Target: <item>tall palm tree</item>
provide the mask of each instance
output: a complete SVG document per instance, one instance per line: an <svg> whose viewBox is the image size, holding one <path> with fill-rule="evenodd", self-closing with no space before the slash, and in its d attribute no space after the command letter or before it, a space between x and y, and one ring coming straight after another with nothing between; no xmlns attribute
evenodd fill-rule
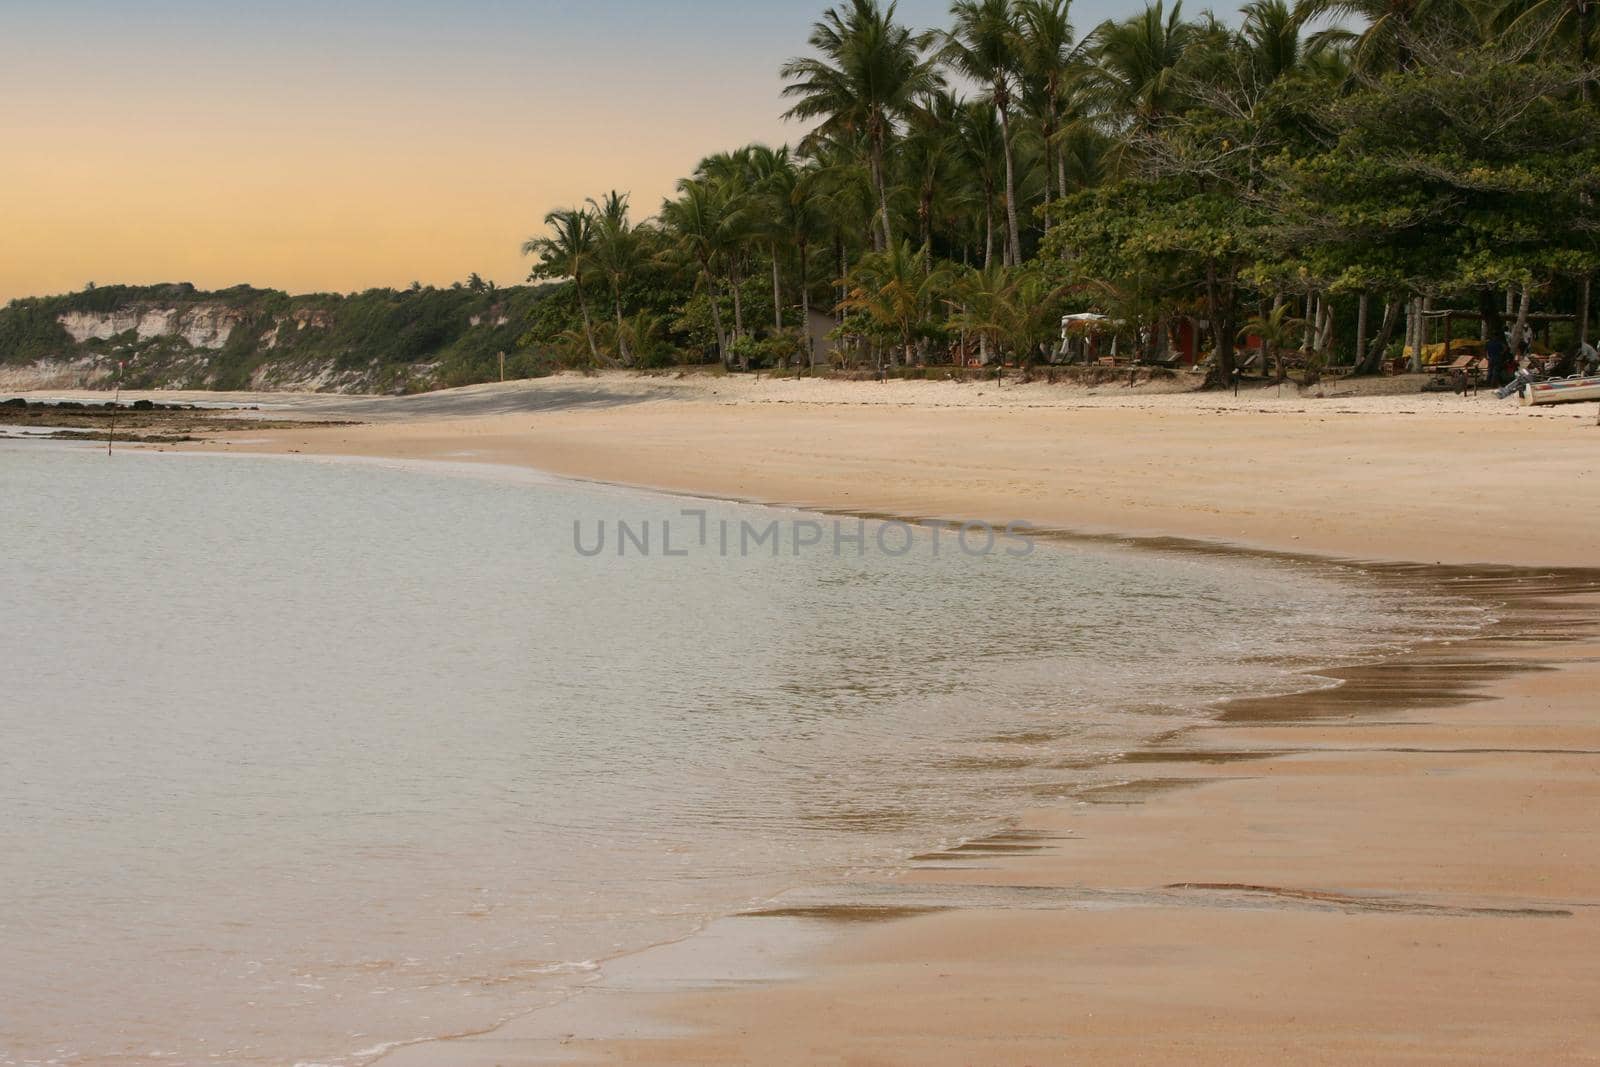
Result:
<svg viewBox="0 0 1600 1067"><path fill-rule="evenodd" d="M774 273L775 327L783 329L780 271L781 246L794 248L797 263L797 283L800 305L800 327L805 329L810 313L810 247L825 230L822 190L817 166L797 160L787 147L774 154L771 167L763 187L765 228L770 240Z"/></svg>
<svg viewBox="0 0 1600 1067"><path fill-rule="evenodd" d="M679 197L664 203L659 217L681 249L699 268L698 277L708 297L720 358L726 366L731 366L731 352L722 317L716 267L718 260L726 255L734 243L735 223L722 188L716 183L701 179L685 179L679 182Z"/></svg>
<svg viewBox="0 0 1600 1067"><path fill-rule="evenodd" d="M963 103L949 90L940 90L924 99L902 145L898 160L904 182L915 194L915 208L924 254L931 261L938 198L953 192L959 185L959 134Z"/></svg>
<svg viewBox="0 0 1600 1067"><path fill-rule="evenodd" d="M592 360L599 362L600 358L584 293L584 277L592 265L595 249L594 217L589 210L580 208L554 209L545 216L544 223L552 232L546 236L530 238L521 246L523 255L539 255L540 263L535 269L535 275L546 277L567 277L573 281L583 321L584 333Z"/></svg>
<svg viewBox="0 0 1600 1067"><path fill-rule="evenodd" d="M1017 13L1021 34L1023 104L1035 123L1044 149L1044 198L1047 205L1054 201L1056 192L1065 192L1065 172L1059 142L1065 112L1069 106L1070 88L1076 57L1073 41L1075 33L1069 17L1069 0L1018 0ZM1051 218L1047 207L1044 220L1046 229L1050 228Z"/></svg>
<svg viewBox="0 0 1600 1067"><path fill-rule="evenodd" d="M1120 22L1105 21L1093 33L1094 66L1092 76L1103 109L1119 124L1136 129L1146 129L1181 105L1184 99L1180 71L1191 44L1198 38L1196 26L1182 19L1182 0L1175 0L1169 13L1161 0L1157 0L1142 12Z"/></svg>
<svg viewBox="0 0 1600 1067"><path fill-rule="evenodd" d="M995 108L1001 125L1005 167L1005 197L1007 224L1006 261L1012 264L1020 263L1021 253L1013 139L1011 127L1011 106L1014 89L1021 70L1022 41L1014 0L956 0L951 9L954 20L953 29L946 36L941 58L957 72L985 86L989 103Z"/></svg>
<svg viewBox="0 0 1600 1067"><path fill-rule="evenodd" d="M893 228L889 211L886 171L886 148L913 111L917 98L941 85L941 78L928 54L934 35L914 32L895 21L896 3L884 7L876 0L853 0L828 10L813 27L808 43L820 55L792 59L781 68L785 96L797 101L786 114L787 119L822 120L810 135L844 139L855 133L865 139L872 183L879 203L875 247L881 250L893 243Z"/></svg>
<svg viewBox="0 0 1600 1067"><path fill-rule="evenodd" d="M745 273L750 257L750 246L761 237L756 222L760 193L760 176L757 171L758 152L771 152L763 146L749 145L730 151L716 153L701 160L695 172L696 178L716 185L724 206L723 225L725 246L722 258L727 268L735 318L733 336L736 341L746 335L743 302Z"/></svg>
<svg viewBox="0 0 1600 1067"><path fill-rule="evenodd" d="M783 299L781 242L792 236L792 197L800 181L800 172L788 146L774 149L764 145L752 145L748 151L755 206L752 218L752 228L766 244L770 260L773 302L774 328L780 332L783 328Z"/></svg>
<svg viewBox="0 0 1600 1067"><path fill-rule="evenodd" d="M995 229L994 208L997 201L997 190L1002 180L1004 165L1003 132L994 108L981 101L971 101L963 104L959 119L958 146L962 161L973 176L978 197L983 204L984 244L983 264L987 268L993 261Z"/></svg>
<svg viewBox="0 0 1600 1067"><path fill-rule="evenodd" d="M628 195L612 190L598 201L590 198L587 202L593 222L594 242L593 262L606 277L612 295L619 358L626 364L631 361L627 332L624 327L622 288L639 264L640 246L638 236L629 220Z"/></svg>
<svg viewBox="0 0 1600 1067"><path fill-rule="evenodd" d="M869 154L863 135L843 139L814 135L801 144L801 151L808 162L807 190L817 205L823 238L829 242L838 280L849 274L851 259L872 244L878 233L879 201L867 161ZM838 299L844 299L844 290L839 288Z"/></svg>

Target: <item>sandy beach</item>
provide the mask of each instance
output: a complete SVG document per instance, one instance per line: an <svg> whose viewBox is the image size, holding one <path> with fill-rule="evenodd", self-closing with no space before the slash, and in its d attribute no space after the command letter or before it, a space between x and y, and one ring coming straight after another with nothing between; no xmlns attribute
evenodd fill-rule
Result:
<svg viewBox="0 0 1600 1067"><path fill-rule="evenodd" d="M952 518L1018 519L1077 532L1176 537L1344 558L1540 566L1589 564L1599 510L1595 405L1583 404L1527 410L1487 394L1346 396L1336 383L1321 397L1270 387L1241 394L1165 393L1042 385L621 376L568 376L396 398L279 394L164 394L169 397L260 403L262 418L356 419L364 425L238 434L201 448L513 464L579 477L717 496L849 511Z"/></svg>
<svg viewBox="0 0 1600 1067"><path fill-rule="evenodd" d="M1477 638L1422 647L1388 662L1334 671L1343 686L1296 697L1236 702L1219 718L1106 767L1084 768L1081 788L1020 803L1013 829L910 868L866 897L827 896L716 935L760 945L762 922L810 931L766 970L663 979L671 964L606 978L565 1015L541 1013L487 1034L393 1051L383 1064L521 1064L563 1059L648 1063L1037 1064L1063 1062L1218 1063L1592 1063L1600 1060L1600 720L1594 712L1600 669L1595 531L1600 529L1600 434L1593 404L1529 412L1489 397L1300 395L1292 388L1220 396L971 384L568 377L400 399L258 397L271 417L359 418L364 424L237 433L183 448L523 465L588 479L857 513L1029 522L1084 534L1179 539L1246 550L1430 565L1373 567L1372 581L1448 587L1497 606L1498 621ZM701 958L728 959L711 936Z"/></svg>

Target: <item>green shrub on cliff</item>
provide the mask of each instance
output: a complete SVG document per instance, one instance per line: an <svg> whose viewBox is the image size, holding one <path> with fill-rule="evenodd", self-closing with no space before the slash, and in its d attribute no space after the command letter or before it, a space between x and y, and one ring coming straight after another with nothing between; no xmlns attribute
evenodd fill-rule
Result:
<svg viewBox="0 0 1600 1067"><path fill-rule="evenodd" d="M326 374L362 388L404 390L493 380L499 377L502 352L508 377L548 373L552 365L539 344L522 341L535 312L554 286L417 288L405 290L373 289L350 295L324 293L298 296L245 286L209 292L181 283L146 286L100 286L74 293L13 301L0 311L0 364L27 364L43 360L83 358L126 361L129 385L230 389L248 388L260 373L267 380L305 380ZM75 342L60 321L65 315L204 309L219 309L232 328L220 348L195 347L172 333L142 338L131 328L109 338Z"/></svg>

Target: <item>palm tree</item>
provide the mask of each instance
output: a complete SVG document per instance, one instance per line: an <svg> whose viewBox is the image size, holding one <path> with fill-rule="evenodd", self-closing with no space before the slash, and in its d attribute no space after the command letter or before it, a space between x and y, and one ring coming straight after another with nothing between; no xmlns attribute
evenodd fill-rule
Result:
<svg viewBox="0 0 1600 1067"><path fill-rule="evenodd" d="M783 330L780 270L780 245L792 247L796 252L802 330L807 326L810 310L810 245L824 231L825 221L822 211L822 196L816 165L803 165L786 147L773 155L763 189L765 204L763 218L773 260L774 318L776 329Z"/></svg>
<svg viewBox="0 0 1600 1067"><path fill-rule="evenodd" d="M716 186L724 207L722 223L724 248L722 257L726 265L734 313L734 341L745 336L743 294L744 272L748 261L750 244L759 237L754 212L759 206L759 176L756 169L757 151L771 151L763 146L751 145L728 152L720 152L704 158L696 169L695 177Z"/></svg>
<svg viewBox="0 0 1600 1067"><path fill-rule="evenodd" d="M632 361L627 333L624 329L622 294L623 285L638 266L640 243L628 217L628 195L612 190L598 202L591 198L587 201L593 221L594 241L593 261L606 276L612 294L619 356L624 364Z"/></svg>
<svg viewBox="0 0 1600 1067"><path fill-rule="evenodd" d="M833 262L837 268L835 278L842 279L849 273L851 260L858 251L864 251L879 235L875 219L878 214L878 198L867 161L870 154L862 136L841 140L826 136L812 136L802 143L801 151L808 161L807 192L816 202L824 236L831 246ZM838 299L843 300L846 292L838 290Z"/></svg>
<svg viewBox="0 0 1600 1067"><path fill-rule="evenodd" d="M998 354L999 346L1006 333L1011 310L1007 305L1009 298L1010 270L1001 264L991 263L980 269L969 269L963 273L952 288L953 313L949 322L964 333L978 336L980 362L986 366Z"/></svg>
<svg viewBox="0 0 1600 1067"><path fill-rule="evenodd" d="M954 294L959 302L951 323L979 337L981 362L987 364L1004 343L1022 359L1029 361L1060 331L1060 291L1040 270L1028 267L1013 268L994 265L982 270L968 270L954 286Z"/></svg>
<svg viewBox="0 0 1600 1067"><path fill-rule="evenodd" d="M1100 97L1101 107L1120 123L1143 131L1178 108L1184 99L1179 73L1189 47L1197 35L1196 27L1182 19L1182 0L1175 0L1170 12L1165 11L1164 0L1157 0L1142 12L1121 22L1104 21L1093 34L1094 65L1091 76Z"/></svg>
<svg viewBox="0 0 1600 1067"><path fill-rule="evenodd" d="M984 266L988 267L993 262L994 242L994 207L1004 165L1003 133L995 109L978 100L962 105L958 130L958 148L962 159L972 175L983 205L984 219Z"/></svg>
<svg viewBox="0 0 1600 1067"><path fill-rule="evenodd" d="M766 243L770 259L775 330L780 331L784 328L783 315L782 257L779 242L788 240L794 232L791 200L800 181L800 173L787 145L776 150L764 145L752 145L749 150L750 174L753 181L753 195L757 207L752 220L752 227Z"/></svg>
<svg viewBox="0 0 1600 1067"><path fill-rule="evenodd" d="M1500 35L1517 38L1525 33L1539 35L1548 45L1563 40L1573 51L1573 59L1584 74L1580 83L1580 93L1585 102L1591 98L1592 86L1587 73L1593 65L1596 49L1596 0L1505 0L1493 10L1490 26Z"/></svg>
<svg viewBox="0 0 1600 1067"><path fill-rule="evenodd" d="M531 238L524 242L522 250L523 255L539 255L540 263L534 272L535 276L572 278L583 322L585 336L592 359L598 363L600 358L584 293L584 275L591 266L595 250L594 218L587 209L568 208L554 210L545 215L544 222L552 231L548 236Z"/></svg>
<svg viewBox="0 0 1600 1067"><path fill-rule="evenodd" d="M1464 0L1306 0L1306 16L1332 16L1341 20L1358 20L1366 24L1353 38L1351 53L1353 64L1358 70L1374 75L1389 71L1405 71L1413 66L1412 33L1417 24L1430 20L1470 20L1473 14L1472 5ZM1347 38L1350 32L1336 27L1328 32Z"/></svg>
<svg viewBox="0 0 1600 1067"><path fill-rule="evenodd" d="M909 118L919 97L941 85L941 79L927 53L933 41L932 34L914 32L895 22L896 3L883 7L878 0L849 0L848 4L829 9L813 27L808 43L820 56L792 59L781 68L785 96L797 100L784 117L804 120L821 119L807 140L821 135L841 140L857 134L865 139L872 183L878 202L878 228L873 244L879 251L893 243L893 228L889 211L886 172L886 151L900 124Z"/></svg>
<svg viewBox="0 0 1600 1067"><path fill-rule="evenodd" d="M866 255L846 281L847 295L840 305L843 309L864 312L876 326L895 335L908 364L915 359L916 335L930 316L938 291L948 282L945 271L928 269L925 257L906 240L891 249Z"/></svg>
<svg viewBox="0 0 1600 1067"><path fill-rule="evenodd" d="M1015 266L1021 258L1013 140L1011 129L1011 104L1014 86L1020 72L1022 41L1013 0L957 0L950 9L955 20L940 57L955 70L987 87L987 99L997 112L1001 126L1005 168L1005 193L1008 239L1005 261Z"/></svg>
<svg viewBox="0 0 1600 1067"><path fill-rule="evenodd" d="M906 185L915 193L917 218L924 252L931 265L937 199L942 192L953 192L959 185L959 137L962 103L952 92L941 90L925 98L904 140L898 159Z"/></svg>
<svg viewBox="0 0 1600 1067"><path fill-rule="evenodd" d="M1029 364L1058 336L1061 328L1061 288L1036 267L1025 267L1014 271L1003 307L1005 335L1022 361Z"/></svg>
<svg viewBox="0 0 1600 1067"><path fill-rule="evenodd" d="M1035 122L1044 148L1044 197L1047 207L1044 218L1045 228L1049 229L1051 221L1048 205L1055 199L1054 192L1065 193L1065 168L1059 144L1076 58L1073 42L1075 32L1069 18L1069 0L1019 0L1016 8L1021 30L1020 44L1023 75L1023 105Z"/></svg>
<svg viewBox="0 0 1600 1067"><path fill-rule="evenodd" d="M1243 19L1240 31L1240 37L1256 83L1265 85L1295 73L1302 69L1309 53L1324 47L1330 38L1319 36L1308 42L1301 36L1311 9L1304 6L1292 7L1284 0L1252 0L1241 8Z"/></svg>
<svg viewBox="0 0 1600 1067"><path fill-rule="evenodd" d="M732 246L734 225L724 192L717 183L695 179L685 179L679 182L679 198L664 202L660 215L662 221L677 241L680 249L699 267L698 277L708 296L718 347L718 353L725 366L731 366L731 352L722 318L715 266L719 258L724 257Z"/></svg>
<svg viewBox="0 0 1600 1067"><path fill-rule="evenodd" d="M1295 347L1296 340L1308 326L1307 320L1293 316L1293 304L1285 302L1273 307L1270 311L1252 318L1239 329L1238 335L1241 340L1253 335L1259 339L1263 347L1263 372L1265 372L1267 359L1276 354L1276 375L1279 382L1284 380L1285 369L1283 355L1284 350Z"/></svg>

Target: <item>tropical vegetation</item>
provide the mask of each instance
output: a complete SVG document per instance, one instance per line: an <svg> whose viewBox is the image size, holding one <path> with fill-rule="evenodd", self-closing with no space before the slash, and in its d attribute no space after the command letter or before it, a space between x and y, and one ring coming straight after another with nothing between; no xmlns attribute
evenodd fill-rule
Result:
<svg viewBox="0 0 1600 1067"><path fill-rule="evenodd" d="M239 383L296 346L397 389L458 383L567 367L835 367L882 374L936 365L1034 364L1063 358L1062 315L1095 312L1121 355L1168 366L1181 350L1225 384L1242 374L1283 375L1286 364L1369 373L1411 354L1448 309L1468 334L1517 334L1554 319L1558 344L1587 335L1590 277L1600 265L1600 104L1595 95L1600 22L1589 0L1255 0L1224 16L1164 0L1095 26L1075 26L1068 0L954 0L945 27L911 27L886 0L837 0L777 75L796 138L791 146L731 146L706 154L663 203L643 208L621 189L550 210L523 246L535 285L494 292L476 277L455 287L292 298L260 291L234 295L249 308L209 380ZM103 290L15 303L0 313L0 358L17 361L61 348L61 312L137 296ZM329 329L284 331L285 316L321 309ZM158 342L128 336L102 346L128 352Z"/></svg>
<svg viewBox="0 0 1600 1067"><path fill-rule="evenodd" d="M1079 32L1065 0L955 0L946 28L911 27L883 0L843 0L820 15L801 54L780 68L790 118L804 129L792 146L749 145L709 154L650 218L635 218L623 193L550 213L545 232L527 242L537 278L562 280L567 298L548 303L529 340L569 346L569 357L616 367L719 360L727 368L823 361L866 367L1054 359L1063 312L1103 312L1129 353L1166 360L1185 322L1218 381L1292 358L1373 371L1447 307L1482 317L1467 330L1527 330L1529 313L1585 311L1567 333L1586 332L1589 277L1600 263L1594 203L1600 192L1600 131L1593 95L1598 24L1589 4L1539 0L1253 0L1227 19L1168 0ZM819 311L836 323L823 353L803 330ZM640 319L656 329L652 344L636 342ZM603 299L611 305L608 323L589 311Z"/></svg>

